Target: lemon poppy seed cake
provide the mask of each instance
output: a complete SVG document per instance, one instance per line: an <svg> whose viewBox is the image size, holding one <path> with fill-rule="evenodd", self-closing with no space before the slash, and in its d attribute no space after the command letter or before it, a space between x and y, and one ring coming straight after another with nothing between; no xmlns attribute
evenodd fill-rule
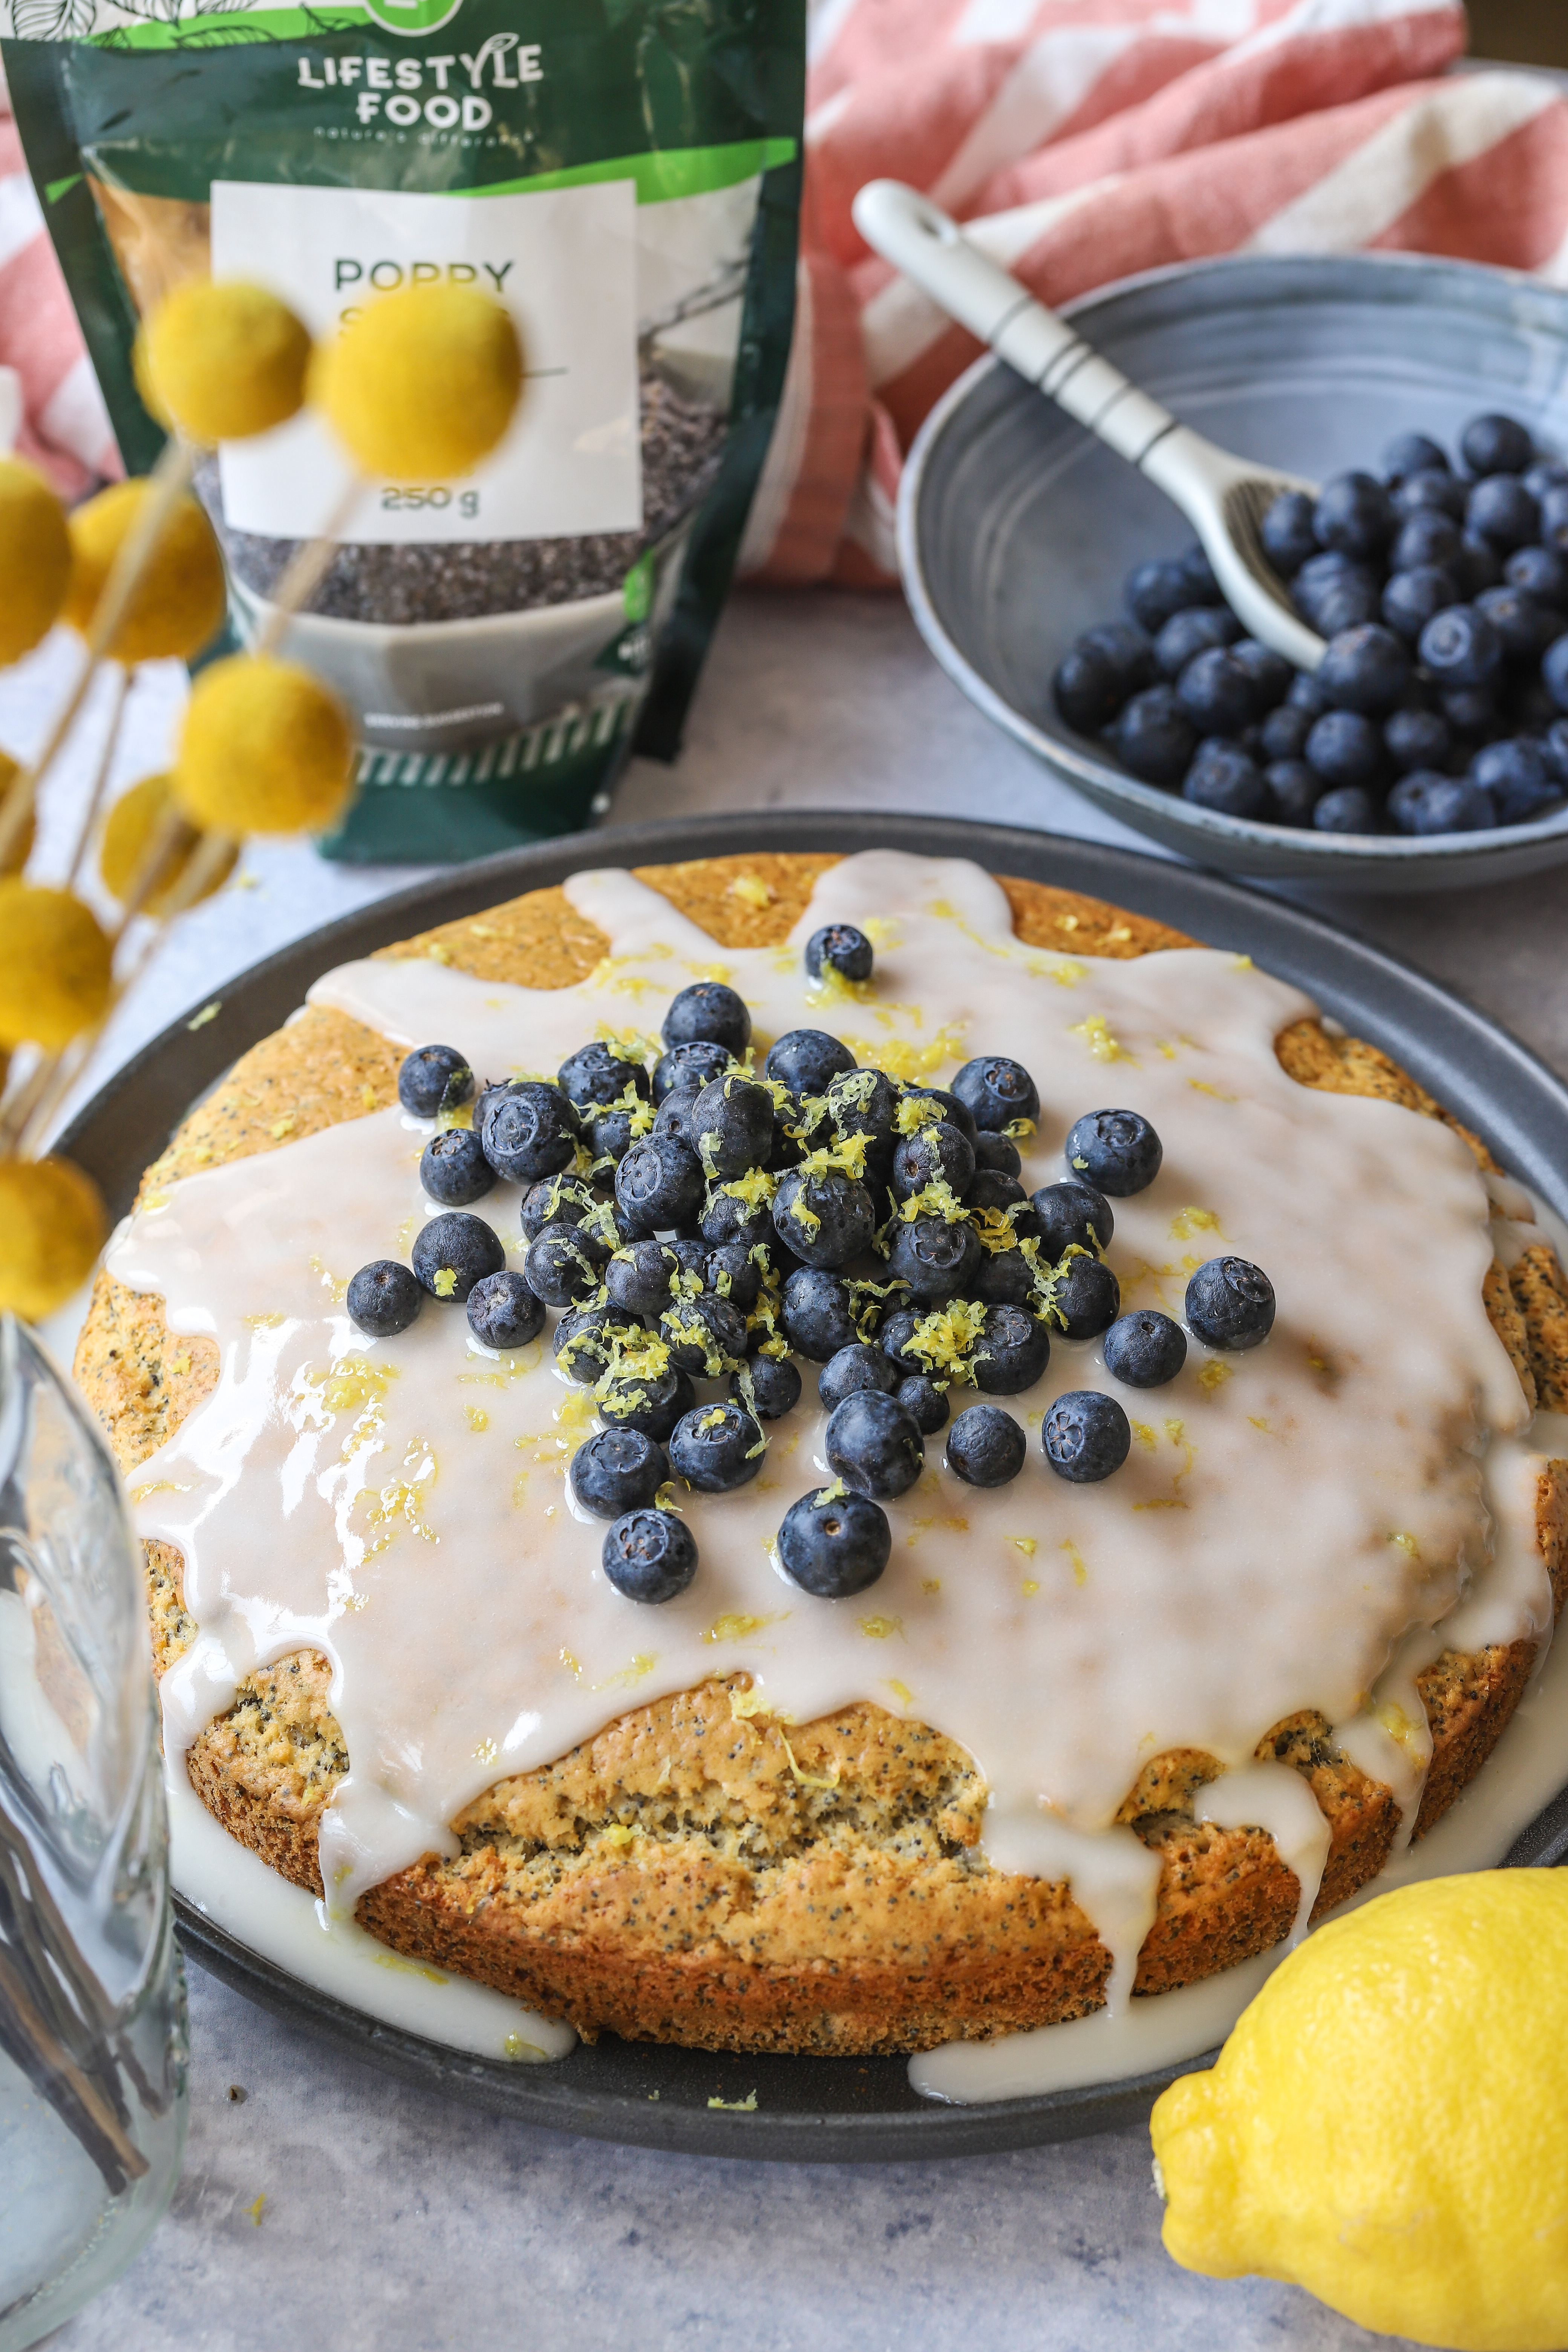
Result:
<svg viewBox="0 0 1568 2352"><path fill-rule="evenodd" d="M876 852L851 858L765 856L578 877L327 975L288 1026L242 1057L153 1166L98 1283L76 1367L128 1476L142 1536L167 1748L229 1834L396 1951L492 1986L576 2027L704 2047L860 2053L1017 2032L1196 1981L1279 1944L1373 1879L1481 1770L1545 1652L1568 1580L1568 1287L1528 1194L1410 1077L1251 964L1100 902L961 864Z"/></svg>

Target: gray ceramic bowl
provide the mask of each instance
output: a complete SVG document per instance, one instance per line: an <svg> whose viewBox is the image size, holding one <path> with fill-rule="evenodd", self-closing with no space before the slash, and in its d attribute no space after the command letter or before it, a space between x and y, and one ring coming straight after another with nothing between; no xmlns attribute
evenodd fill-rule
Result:
<svg viewBox="0 0 1568 2352"><path fill-rule="evenodd" d="M1568 860L1568 807L1528 825L1434 839L1331 835L1227 818L1134 780L1058 717L1048 690L1051 673L1077 634L1095 622L1122 616L1121 583L1136 562L1176 551L1192 534L1159 491L1001 363L986 357L953 384L923 424L903 473L897 532L904 583L919 626L941 663L975 704L1067 781L1123 821L1197 862L1235 872L1387 891L1427 890L1500 880ZM1452 449L1463 422L1482 409L1518 415L1552 452L1568 447L1568 294L1511 273L1421 257L1228 258L1156 272L1098 292L1068 311L1088 339L1181 416L1226 446L1320 479L1352 467L1371 467L1397 431L1426 430Z"/></svg>

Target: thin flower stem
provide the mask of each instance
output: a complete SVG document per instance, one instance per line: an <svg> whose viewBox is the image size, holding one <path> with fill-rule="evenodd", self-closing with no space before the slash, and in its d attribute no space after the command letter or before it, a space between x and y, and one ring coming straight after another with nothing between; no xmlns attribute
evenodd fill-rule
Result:
<svg viewBox="0 0 1568 2352"><path fill-rule="evenodd" d="M75 890L87 857L99 812L107 789L129 696L130 677L123 666L113 665L115 681L113 704L93 784L80 823L79 834L65 887Z"/></svg>
<svg viewBox="0 0 1568 2352"><path fill-rule="evenodd" d="M354 508L368 483L357 474L352 478L329 517L325 531L299 548L282 576L269 611L252 649L256 656L263 658L274 654L295 616L308 604L329 568Z"/></svg>
<svg viewBox="0 0 1568 2352"><path fill-rule="evenodd" d="M168 440L148 479L153 487L112 564L87 634L85 662L37 761L16 778L0 806L0 870L26 824L40 784L68 737L171 513L193 477L196 452L187 443Z"/></svg>
<svg viewBox="0 0 1568 2352"><path fill-rule="evenodd" d="M26 1077L5 1104L0 1121L0 1159L18 1155L21 1137L32 1123L35 1113L48 1089L64 1055L58 1052L42 1054Z"/></svg>
<svg viewBox="0 0 1568 2352"><path fill-rule="evenodd" d="M110 937L111 947L117 950L133 920L143 911L167 874L185 849L194 847L197 836L174 806L166 808L150 838ZM118 992L122 995L127 982L122 982Z"/></svg>

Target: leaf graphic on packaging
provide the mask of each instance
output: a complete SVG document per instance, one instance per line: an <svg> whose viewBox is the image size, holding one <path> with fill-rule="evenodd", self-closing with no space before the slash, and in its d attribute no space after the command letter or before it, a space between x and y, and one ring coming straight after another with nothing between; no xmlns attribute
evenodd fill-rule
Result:
<svg viewBox="0 0 1568 2352"><path fill-rule="evenodd" d="M22 39L52 41L84 37L91 31L96 12L95 0L13 0L12 15L14 37Z"/></svg>

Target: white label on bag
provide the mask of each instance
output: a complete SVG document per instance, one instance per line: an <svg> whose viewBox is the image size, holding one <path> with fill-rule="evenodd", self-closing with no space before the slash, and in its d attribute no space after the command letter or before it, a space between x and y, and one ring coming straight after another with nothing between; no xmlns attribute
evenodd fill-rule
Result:
<svg viewBox="0 0 1568 2352"><path fill-rule="evenodd" d="M498 294L519 326L527 373L518 414L501 446L471 475L452 482L369 486L337 534L349 541L378 543L490 541L638 530L642 523L637 330L635 183L626 180L528 194L481 196L217 182L212 184L212 259L215 277L248 278L285 299L317 338L329 336L374 292L448 275ZM226 518L236 530L278 538L307 539L331 526L351 485L350 467L323 425L307 411L268 435L223 447L219 462Z"/></svg>

